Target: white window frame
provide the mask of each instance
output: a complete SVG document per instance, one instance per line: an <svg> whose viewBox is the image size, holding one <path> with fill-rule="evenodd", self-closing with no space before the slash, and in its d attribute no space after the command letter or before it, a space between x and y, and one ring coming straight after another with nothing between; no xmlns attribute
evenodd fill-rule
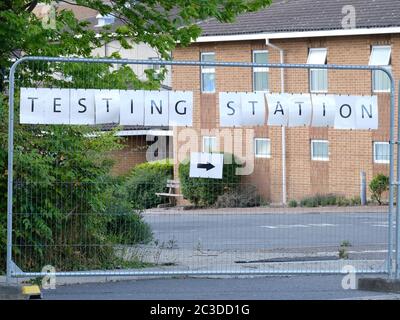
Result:
<svg viewBox="0 0 400 320"><path fill-rule="evenodd" d="M255 87L255 73L260 73L264 72L268 74L269 77L269 71L271 70L267 67L256 67L254 68L253 69L252 79L253 85L253 91L256 92L269 92L269 78L268 76L267 79L267 89L265 90L256 90ZM252 60L254 64L255 62L255 55L258 53L267 53L268 56L270 51L266 50L253 50L252 55ZM268 57L269 60L269 55Z"/></svg>
<svg viewBox="0 0 400 320"><path fill-rule="evenodd" d="M371 51L369 62L370 67L371 66L380 66L385 67L392 72L391 59L392 61L392 46L388 45L375 45L377 46L372 46ZM376 50L377 49L389 49L389 61L383 64L379 64L373 63L373 58L374 50ZM372 84L372 89L373 93L389 93L391 90L390 85L388 89L379 90L375 89L375 84L374 80L376 72L380 72L377 70L373 70L371 74L372 74L372 80L371 78Z"/></svg>
<svg viewBox="0 0 400 320"><path fill-rule="evenodd" d="M330 159L329 145L329 141L327 140L313 140L315 139L311 140L311 160L314 161L324 161L326 162L330 160L329 157ZM314 143L327 143L328 145L328 156L326 157L318 156L314 156Z"/></svg>
<svg viewBox="0 0 400 320"><path fill-rule="evenodd" d="M377 145L388 145L390 149L390 145L389 142L374 142L373 145L373 157L374 163L381 164L390 164L390 153L389 156L388 154L389 158L388 160L381 160L377 159L377 155L376 148Z"/></svg>
<svg viewBox="0 0 400 320"><path fill-rule="evenodd" d="M270 153L266 155L260 154L257 153L257 141L266 141L270 146L270 152L271 150L271 140L268 138L255 138L254 141L254 153L256 158L261 158L270 159L271 157L271 151Z"/></svg>
<svg viewBox="0 0 400 320"><path fill-rule="evenodd" d="M309 74L309 84L310 92L313 93L328 93L329 86L328 77L328 70L326 69L310 69ZM308 55L307 64L326 64L327 62L327 54L328 52L327 48L310 48L309 51ZM313 82L312 80L313 74L317 73L319 72L323 72L326 77L326 89L322 90L319 90L313 89L313 85L312 87ZM316 52L319 51L324 51L325 53L325 59L323 63L314 63L311 61L312 52Z"/></svg>
<svg viewBox="0 0 400 320"><path fill-rule="evenodd" d="M205 153L212 153L217 152L218 146L218 142L216 136L203 136L202 147L202 152ZM215 150L206 150L206 140L211 140L215 141Z"/></svg>
<svg viewBox="0 0 400 320"><path fill-rule="evenodd" d="M215 67L207 66L202 66L201 69L201 92L204 93L215 93L216 82L215 84L214 82L214 91L204 91L203 74L210 73L214 74L214 80L215 78ZM210 55L214 55L215 58L215 52L201 52L200 55L200 61L204 62L203 61L203 56ZM215 83L215 80L214 81Z"/></svg>

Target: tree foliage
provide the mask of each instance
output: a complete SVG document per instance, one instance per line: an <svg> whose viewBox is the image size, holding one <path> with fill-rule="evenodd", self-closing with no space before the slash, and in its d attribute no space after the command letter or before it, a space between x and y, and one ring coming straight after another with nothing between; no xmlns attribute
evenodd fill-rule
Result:
<svg viewBox="0 0 400 320"><path fill-rule="evenodd" d="M110 176L111 161L106 157L110 151L120 148L119 140L110 132L106 134L95 134L97 128L61 126L36 126L20 125L15 121L15 195L14 238L17 245L13 256L24 270L37 270L45 263L61 263L63 270L113 266L112 243L126 241L133 243L149 240L150 232L137 213L131 212L132 208L124 192L118 192L121 183ZM238 14L255 11L270 4L272 0L145 0L141 1L127 0L70 0L66 1L36 0L5 0L0 2L0 91L5 93L8 71L13 61L24 55L39 56L88 57L93 56L93 50L112 40L118 40L126 50L136 43L144 42L157 50L162 58L167 60L178 42L185 47L202 33L196 21L214 18L222 22L232 22ZM159 86L165 72L156 78L153 70L146 70L147 80L141 80L127 65L116 69L106 63L97 65L43 63L20 65L17 76L17 86L44 86L80 88L153 89ZM0 101L0 268L4 268L5 249L7 188L7 96L2 94ZM55 14L55 27L48 28L34 12L40 2L49 4L54 1L57 5L67 4L86 7L97 11L103 15L114 15L120 23L95 30L89 26L89 22L78 20L70 9L58 9ZM114 228L119 225L127 226L123 231L132 230L121 239L122 233ZM89 246L79 244L94 244Z"/></svg>
<svg viewBox="0 0 400 320"><path fill-rule="evenodd" d="M369 185L370 193L371 191L371 196L372 200L377 201L380 206L382 203L382 197L384 193L385 192L389 190L389 185L390 181L389 177L383 174L377 174L371 181Z"/></svg>
<svg viewBox="0 0 400 320"><path fill-rule="evenodd" d="M212 18L222 22L232 22L238 14L256 11L270 4L272 0L154 0L137 1L133 0L115 0L111 1L97 0L59 0L55 1L47 0L5 0L0 3L0 66L7 66L10 62L10 56L19 57L23 53L29 55L56 56L76 56L91 57L93 49L99 47L103 43L113 39L118 40L124 48L129 48L134 43L145 43L156 49L164 59L168 59L177 42L184 46L189 44L201 34L201 29L195 22ZM56 28L44 28L42 20L33 13L39 2L48 4L53 3L60 5L70 4L89 8L97 11L103 15L112 15L120 21L116 27L106 26L95 31L89 27L88 21L78 21L70 9L56 10L55 16Z"/></svg>

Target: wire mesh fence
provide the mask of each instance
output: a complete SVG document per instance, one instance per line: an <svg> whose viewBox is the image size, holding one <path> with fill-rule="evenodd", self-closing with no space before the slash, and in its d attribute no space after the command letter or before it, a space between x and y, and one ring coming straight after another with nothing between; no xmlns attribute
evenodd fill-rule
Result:
<svg viewBox="0 0 400 320"><path fill-rule="evenodd" d="M19 64L10 80L15 87L11 92L14 111L12 196L8 214L12 219L12 230L9 234L9 271L12 276L40 275L44 266L53 266L59 275L123 275L319 273L339 273L349 266L359 273L378 273L390 271L394 224L393 220L394 128L393 83L388 92L375 92L372 77L373 67L339 66L323 66L238 63L73 59L29 58ZM93 110L94 124L71 125L72 111L64 124L21 124L20 98L30 98L29 107L38 106L32 97L22 95L23 88L69 89L67 110L72 110L72 100L77 89L117 91L123 105L123 92L130 90L169 92L190 92L193 96L191 124L177 126L172 123L170 113L156 125L146 121L137 124L121 125L124 116L118 112L117 121L97 123L97 109ZM301 94L315 103L318 96L334 95L338 99L376 96L378 127L372 130L355 126L344 130L331 125L312 127L312 108L308 125L291 125L290 117L285 126L269 124L272 105L269 94L282 92L281 68L284 68L285 92L291 97ZM221 93L241 94L255 92L262 95L262 116L255 123L222 125ZM202 178L192 174L193 153L223 154L221 178ZM146 66L156 63L162 67L137 75L132 65ZM196 169L206 172L216 170L214 164L198 160ZM63 106L61 100L54 104L53 96L48 95L37 101L51 100L51 108ZM381 193L369 186L374 183L384 185ZM77 105L86 110L90 103L89 98ZM144 100L134 108L148 108ZM172 88L162 86L165 81L172 83ZM169 73L163 66L172 66ZM232 103L228 113L235 109Z"/></svg>

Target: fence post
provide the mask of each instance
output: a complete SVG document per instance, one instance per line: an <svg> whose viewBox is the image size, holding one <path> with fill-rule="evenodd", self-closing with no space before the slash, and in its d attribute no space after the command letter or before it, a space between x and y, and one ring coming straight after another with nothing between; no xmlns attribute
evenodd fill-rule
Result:
<svg viewBox="0 0 400 320"><path fill-rule="evenodd" d="M10 69L9 82L9 116L8 139L8 161L7 184L7 242L6 265L6 280L9 285L11 281L12 259L12 229L13 221L12 223L13 215L13 179L14 137L14 110L15 74L15 70L17 66L21 61L21 59L15 62Z"/></svg>
<svg viewBox="0 0 400 320"><path fill-rule="evenodd" d="M360 193L361 205L364 206L367 204L367 197L366 192L367 194L366 185L366 173L363 171L361 171L360 174L360 180L361 185L360 188Z"/></svg>

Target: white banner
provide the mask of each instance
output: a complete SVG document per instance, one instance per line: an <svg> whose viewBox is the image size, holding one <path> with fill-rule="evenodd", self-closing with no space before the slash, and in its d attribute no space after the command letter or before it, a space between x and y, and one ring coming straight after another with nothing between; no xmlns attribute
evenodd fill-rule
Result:
<svg viewBox="0 0 400 320"><path fill-rule="evenodd" d="M334 127L336 129L356 129L356 103L357 97L353 96L336 96L335 99L336 109Z"/></svg>
<svg viewBox="0 0 400 320"><path fill-rule="evenodd" d="M143 126L192 126L193 106L193 92L183 91L110 90L86 89L20 88L20 123L29 124L66 124L79 125L112 124Z"/></svg>
<svg viewBox="0 0 400 320"><path fill-rule="evenodd" d="M28 124L74 124L79 125L112 124L143 126L193 126L193 93L185 91L103 90L92 89L21 88L20 95L20 122ZM324 127L332 127L336 129L371 130L377 130L379 122L378 101L377 96L356 96L312 94L272 94L254 93L220 92L219 97L220 127L259 126L265 125L265 116L268 112L267 125L296 127L303 126Z"/></svg>
<svg viewBox="0 0 400 320"><path fill-rule="evenodd" d="M369 130L367 129L377 130L378 128L379 121L378 104L378 100L377 96L362 96L357 98L355 103L356 105L356 129L362 129Z"/></svg>
<svg viewBox="0 0 400 320"><path fill-rule="evenodd" d="M288 94L266 94L266 97L268 105L268 120L267 124L270 126L288 126L289 113L290 95Z"/></svg>
<svg viewBox="0 0 400 320"><path fill-rule="evenodd" d="M42 90L37 89L33 88L21 88L20 95L20 123L31 124L41 124L45 123L44 105L40 98L41 96Z"/></svg>
<svg viewBox="0 0 400 320"><path fill-rule="evenodd" d="M169 105L168 98L168 91L145 91L144 109L145 111L145 126L169 126L168 118L168 112Z"/></svg>
<svg viewBox="0 0 400 320"><path fill-rule="evenodd" d="M100 124L119 123L120 103L119 90L96 90L95 95L95 106L96 124Z"/></svg>
<svg viewBox="0 0 400 320"><path fill-rule="evenodd" d="M120 125L131 125L144 126L144 91L126 90L120 90Z"/></svg>
<svg viewBox="0 0 400 320"><path fill-rule="evenodd" d="M241 125L246 126L261 126L265 124L265 97L263 93L241 93Z"/></svg>
<svg viewBox="0 0 400 320"><path fill-rule="evenodd" d="M91 89L86 90L84 89L70 89L70 124L83 125L95 125L95 104L94 102L95 90Z"/></svg>
<svg viewBox="0 0 400 320"><path fill-rule="evenodd" d="M219 100L220 122L220 127L237 127L241 126L241 94L234 92L219 92Z"/></svg>
<svg viewBox="0 0 400 320"><path fill-rule="evenodd" d="M289 96L288 106L289 104L289 127L293 127L310 126L311 122L312 111L312 107L311 98L309 94L297 94Z"/></svg>
<svg viewBox="0 0 400 320"><path fill-rule="evenodd" d="M169 126L185 126L192 127L193 107L193 93L188 91L173 91L169 93Z"/></svg>
<svg viewBox="0 0 400 320"><path fill-rule="evenodd" d="M323 95L311 94L312 106L312 118L311 127L334 127L336 108L336 103L334 95Z"/></svg>
<svg viewBox="0 0 400 320"><path fill-rule="evenodd" d="M69 124L70 120L70 112L69 103L70 105L69 96L69 89L44 89L41 93L40 99L40 103L43 104L45 117L46 124Z"/></svg>

